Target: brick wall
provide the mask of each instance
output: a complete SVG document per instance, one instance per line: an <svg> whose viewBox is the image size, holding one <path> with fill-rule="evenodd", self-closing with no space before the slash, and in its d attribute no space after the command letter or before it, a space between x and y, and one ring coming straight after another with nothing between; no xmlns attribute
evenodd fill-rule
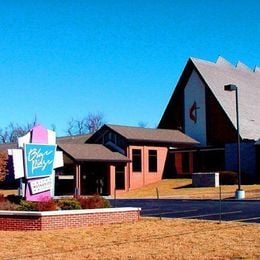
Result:
<svg viewBox="0 0 260 260"><path fill-rule="evenodd" d="M0 230L20 230L18 231L27 230L51 230L65 228L83 227L84 226L105 224L118 223L131 222L139 220L140 214L140 208L109 208L107 209L101 209L79 210L58 211L42 212L32 212L0 211Z"/></svg>
<svg viewBox="0 0 260 260"><path fill-rule="evenodd" d="M132 162L128 163L129 178L130 182L129 185L129 189L136 189L145 185L156 182L162 179L163 172L165 165L166 158L168 150L168 147L153 146L139 145L130 145L128 151L128 159L129 157L132 161L132 150L135 149L140 149L142 158L141 162L142 164L142 168L140 172L133 172L132 167ZM156 150L157 152L157 171L155 172L149 172L149 150Z"/></svg>

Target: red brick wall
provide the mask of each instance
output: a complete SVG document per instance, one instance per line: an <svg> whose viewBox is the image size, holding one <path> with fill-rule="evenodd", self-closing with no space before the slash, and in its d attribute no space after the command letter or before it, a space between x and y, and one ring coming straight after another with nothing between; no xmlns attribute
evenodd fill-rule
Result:
<svg viewBox="0 0 260 260"><path fill-rule="evenodd" d="M175 165L177 174L181 174L184 173L183 164L182 166L183 160L183 154L185 153L178 152L176 153L175 154L175 163L174 161ZM188 153L189 159L189 168L188 172L184 172L187 173L192 173L194 170L194 160L193 153L191 152Z"/></svg>
<svg viewBox="0 0 260 260"><path fill-rule="evenodd" d="M141 149L142 159L142 171L140 172L133 172L132 169L132 162L128 163L128 168L126 169L130 172L128 173L130 177L129 189L135 189L141 187L148 184L156 182L162 179L163 172L165 164L168 148L166 147L148 146L134 145L136 146L132 145L128 147L128 159L129 157L132 161L132 150L135 149ZM157 152L157 172L149 172L149 165L148 160L149 162L149 155L148 157L149 150L156 150Z"/></svg>
<svg viewBox="0 0 260 260"><path fill-rule="evenodd" d="M0 215L0 230L17 230L21 231L26 230L41 230L41 217L37 216L27 216L5 215Z"/></svg>
<svg viewBox="0 0 260 260"><path fill-rule="evenodd" d="M2 210L0 217L0 230L49 230L65 228L83 227L84 226L105 224L118 223L131 222L139 220L140 214L140 209L136 208L131 208L122 210L119 208L117 209L112 209L112 212L110 209L94 210L85 210L85 213L75 214L76 211L70 211L70 214L64 214L60 211L59 214L50 215L52 214L48 212L46 215L39 213L34 214L36 215L23 215L20 211L19 215L14 215L14 213L5 216Z"/></svg>
<svg viewBox="0 0 260 260"><path fill-rule="evenodd" d="M177 174L182 173L182 153L175 153L175 165Z"/></svg>

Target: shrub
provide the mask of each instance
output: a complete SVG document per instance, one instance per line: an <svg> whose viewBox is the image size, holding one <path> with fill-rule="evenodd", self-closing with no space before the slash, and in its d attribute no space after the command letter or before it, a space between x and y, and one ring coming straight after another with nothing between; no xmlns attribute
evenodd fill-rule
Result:
<svg viewBox="0 0 260 260"><path fill-rule="evenodd" d="M62 199L58 200L58 207L63 210L70 210L77 209L81 209L81 206L78 200L74 198L70 198L72 199Z"/></svg>
<svg viewBox="0 0 260 260"><path fill-rule="evenodd" d="M22 200L21 199L20 204L17 209L20 211L50 211L55 210L57 209L57 205L55 201L52 199L51 199L47 201L38 201L32 202L34 201L28 201Z"/></svg>
<svg viewBox="0 0 260 260"><path fill-rule="evenodd" d="M2 202L6 201L6 199L3 194L0 194L0 202Z"/></svg>
<svg viewBox="0 0 260 260"><path fill-rule="evenodd" d="M64 210L83 209L106 208L111 207L111 206L108 200L98 195L93 196L89 197L80 196L73 198L64 198L56 200L51 199L49 200L36 202L23 200L20 196L12 195L5 197L0 193L0 210L8 210L31 211L51 211L59 209Z"/></svg>
<svg viewBox="0 0 260 260"><path fill-rule="evenodd" d="M77 199L79 202L82 208L85 209L103 208L106 208L111 207L109 201L102 197L98 195L94 195L96 196L87 197L83 197L81 196L77 197Z"/></svg>
<svg viewBox="0 0 260 260"><path fill-rule="evenodd" d="M16 195L15 195L11 194L13 195L9 195L5 198L12 203L19 204L20 204L21 200L22 200L22 196Z"/></svg>
<svg viewBox="0 0 260 260"><path fill-rule="evenodd" d="M47 201L45 201L35 202L34 205L34 210L39 211L52 211L57 209L57 205L55 201L56 200L51 199Z"/></svg>
<svg viewBox="0 0 260 260"><path fill-rule="evenodd" d="M220 173L219 171L220 184L223 185L233 185L238 183L238 178L236 177L238 177L236 172L228 171L221 171Z"/></svg>
<svg viewBox="0 0 260 260"><path fill-rule="evenodd" d="M17 210L22 211L35 211L35 202L29 201L21 200L20 204L17 209Z"/></svg>
<svg viewBox="0 0 260 260"><path fill-rule="evenodd" d="M11 201L6 200L4 201L0 201L0 210L17 210L18 206L19 205L9 202Z"/></svg>

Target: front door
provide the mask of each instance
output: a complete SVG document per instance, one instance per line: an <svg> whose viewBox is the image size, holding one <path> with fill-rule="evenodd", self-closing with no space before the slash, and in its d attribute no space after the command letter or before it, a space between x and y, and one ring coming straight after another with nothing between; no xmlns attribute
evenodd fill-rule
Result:
<svg viewBox="0 0 260 260"><path fill-rule="evenodd" d="M103 195L107 195L108 190L107 185L108 185L107 168L107 164L103 163L85 163L82 165L81 172L81 194L84 195L92 195L96 194Z"/></svg>

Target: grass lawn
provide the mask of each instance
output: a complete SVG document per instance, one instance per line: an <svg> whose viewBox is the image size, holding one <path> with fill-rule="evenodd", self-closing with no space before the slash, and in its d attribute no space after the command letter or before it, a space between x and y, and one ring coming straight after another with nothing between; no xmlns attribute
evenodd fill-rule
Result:
<svg viewBox="0 0 260 260"><path fill-rule="evenodd" d="M184 220L177 219L173 220L166 219L162 220L156 219L142 219L135 223L94 226L77 229L70 229L51 231L18 232L8 231L0 231L0 240L1 246L0 255L0 259L260 259L260 225L229 222L222 222L222 225L215 222L206 221Z"/></svg>
<svg viewBox="0 0 260 260"><path fill-rule="evenodd" d="M146 186L139 189L133 190L117 196L119 198L156 198L156 188L158 188L159 193L160 197L182 198L205 199L219 199L219 194L220 188L216 187L196 188L192 187L192 179L166 179ZM242 185L241 187L245 190L246 198L249 199L260 199L260 185ZM234 198L235 192L237 185L222 185L221 190L222 198Z"/></svg>
<svg viewBox="0 0 260 260"><path fill-rule="evenodd" d="M121 194L117 194L117 198L156 198L156 188L158 189L160 197L180 198L207 199L219 199L219 187L215 187L197 188L192 187L192 179L165 179L158 182L148 185L144 186L144 187ZM244 185L240 186L245 190L246 199L260 199L260 184L256 185ZM238 185L222 185L221 188L222 198L233 198ZM0 194L6 194L4 195L13 194L17 194L17 190L6 190L0 189Z"/></svg>

